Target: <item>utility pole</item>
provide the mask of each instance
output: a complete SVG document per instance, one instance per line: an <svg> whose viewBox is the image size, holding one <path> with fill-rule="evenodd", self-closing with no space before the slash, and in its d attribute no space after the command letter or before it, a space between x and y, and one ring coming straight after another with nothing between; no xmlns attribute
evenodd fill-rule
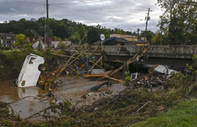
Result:
<svg viewBox="0 0 197 127"><path fill-rule="evenodd" d="M148 8L148 12L146 18L145 16L146 24L144 37L144 41L146 37L147 40L146 34L147 36L147 34L148 20L149 22L150 18L149 14L150 16L150 10L151 12L150 8Z"/></svg>
<svg viewBox="0 0 197 127"><path fill-rule="evenodd" d="M49 17L49 5L48 0L46 0L46 7L47 17L47 21Z"/></svg>
<svg viewBox="0 0 197 127"><path fill-rule="evenodd" d="M48 34L48 26L49 12L49 5L48 0L46 0L46 18L45 31L45 45L46 43L49 49L49 45Z"/></svg>

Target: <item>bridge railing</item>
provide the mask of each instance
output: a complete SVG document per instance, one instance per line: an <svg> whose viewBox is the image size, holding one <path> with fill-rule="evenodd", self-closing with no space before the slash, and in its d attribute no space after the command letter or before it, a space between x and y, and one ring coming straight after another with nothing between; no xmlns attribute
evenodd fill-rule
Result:
<svg viewBox="0 0 197 127"><path fill-rule="evenodd" d="M194 54L197 54L197 45L150 45L149 47L148 45L148 49L147 56L150 57L155 57L172 58L176 58L191 59ZM119 46L113 45L115 46L100 46L101 50L105 52L108 55L126 56L132 56L136 54L137 52L142 51L143 51L144 47L142 46L129 45ZM92 46L92 48L98 48L98 46ZM72 46L73 47L78 47L78 45Z"/></svg>
<svg viewBox="0 0 197 127"><path fill-rule="evenodd" d="M192 58L193 54L196 54L197 52L197 45L186 45L182 46L172 45L150 45L152 46L148 46L148 50L147 55L150 57L159 57L176 58ZM125 46L101 46L101 49L109 55L131 55L135 54L139 51L143 51L143 47L142 46L128 45L129 46L123 45Z"/></svg>

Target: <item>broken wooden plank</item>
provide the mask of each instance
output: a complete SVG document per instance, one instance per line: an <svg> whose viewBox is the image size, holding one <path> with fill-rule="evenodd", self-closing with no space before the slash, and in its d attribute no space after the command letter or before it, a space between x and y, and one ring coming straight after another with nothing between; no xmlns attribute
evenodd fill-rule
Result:
<svg viewBox="0 0 197 127"><path fill-rule="evenodd" d="M117 79L112 77L110 77L106 75L104 77L108 78L115 81L122 83L124 83L124 81L122 80Z"/></svg>
<svg viewBox="0 0 197 127"><path fill-rule="evenodd" d="M58 74L57 73L54 79L54 80L58 78L56 77L60 77L59 76L67 66L68 64L71 60L78 52L80 48L67 60L67 61L62 68Z"/></svg>
<svg viewBox="0 0 197 127"><path fill-rule="evenodd" d="M97 62L89 69L88 73L90 73L95 66L102 60L103 56L101 56Z"/></svg>
<svg viewBox="0 0 197 127"><path fill-rule="evenodd" d="M83 75L84 78L95 77L102 77L106 76L113 71L107 71L107 72L100 74L89 74Z"/></svg>
<svg viewBox="0 0 197 127"><path fill-rule="evenodd" d="M120 71L126 66L132 63L133 63L138 60L145 55L143 54L147 52L147 48L145 49L144 49L143 53L139 55L139 53L138 53L133 57L131 58L120 67L112 72L113 73L111 73L107 76L111 76Z"/></svg>
<svg viewBox="0 0 197 127"><path fill-rule="evenodd" d="M102 69L104 68L98 64L94 65L98 67ZM90 62L94 64L96 63L93 61L88 61Z"/></svg>
<svg viewBox="0 0 197 127"><path fill-rule="evenodd" d="M92 75L90 74L86 74L88 75L83 75L84 78L97 77L102 77L107 75L105 74L96 74Z"/></svg>
<svg viewBox="0 0 197 127"><path fill-rule="evenodd" d="M80 54L77 57L75 57L75 59L73 61L71 61L72 59L78 52L80 48L69 59L62 68L59 73L56 75L56 77L53 79L56 80L63 71L64 70L68 67L68 65L70 65L82 56L88 49L86 49L80 52ZM71 61L71 62L70 61ZM70 63L69 63L70 62Z"/></svg>

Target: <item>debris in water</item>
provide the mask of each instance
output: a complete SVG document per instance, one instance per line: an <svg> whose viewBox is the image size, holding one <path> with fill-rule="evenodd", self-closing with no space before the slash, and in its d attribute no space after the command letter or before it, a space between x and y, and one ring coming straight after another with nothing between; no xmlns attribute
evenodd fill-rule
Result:
<svg viewBox="0 0 197 127"><path fill-rule="evenodd" d="M173 73L178 73L178 72L172 69L170 69L166 66L162 65L158 65L155 69L156 72L157 70L157 72L165 74L170 75Z"/></svg>

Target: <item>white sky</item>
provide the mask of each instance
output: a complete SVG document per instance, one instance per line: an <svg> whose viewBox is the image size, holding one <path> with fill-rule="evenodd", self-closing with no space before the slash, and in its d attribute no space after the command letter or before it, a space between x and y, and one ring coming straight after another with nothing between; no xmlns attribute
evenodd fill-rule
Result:
<svg viewBox="0 0 197 127"><path fill-rule="evenodd" d="M129 31L136 31L138 27L142 30L146 29L145 28L145 17L147 13L147 8L151 8L152 12L150 14L151 19L149 22L148 29L153 31L157 31L157 26L159 19L159 17L162 13L161 9L156 5L157 0L49 0L49 17L57 19L66 19L74 21L83 23L89 25L95 25L99 24L108 28L118 28L123 29ZM18 20L22 18L29 19L33 18L38 19L38 18L46 16L46 0L0 0L0 22L12 20Z"/></svg>

